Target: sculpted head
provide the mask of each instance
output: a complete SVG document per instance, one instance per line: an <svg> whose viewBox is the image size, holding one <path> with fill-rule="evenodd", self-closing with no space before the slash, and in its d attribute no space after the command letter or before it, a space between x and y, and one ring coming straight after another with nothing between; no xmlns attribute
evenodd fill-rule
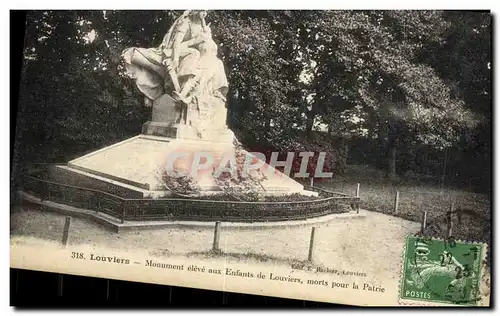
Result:
<svg viewBox="0 0 500 316"><path fill-rule="evenodd" d="M194 19L198 19L202 20L203 19L207 16L208 12L207 10L188 10L188 12L187 14L189 18Z"/></svg>

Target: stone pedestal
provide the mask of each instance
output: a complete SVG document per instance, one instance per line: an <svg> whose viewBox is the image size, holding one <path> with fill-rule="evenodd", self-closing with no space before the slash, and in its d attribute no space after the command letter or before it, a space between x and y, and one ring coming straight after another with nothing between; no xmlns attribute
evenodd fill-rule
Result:
<svg viewBox="0 0 500 316"><path fill-rule="evenodd" d="M181 123L181 120L183 108L180 104L176 103L172 97L167 94L165 94L153 102L152 115L152 120L150 121L157 122L162 122L166 124L170 124Z"/></svg>
<svg viewBox="0 0 500 316"><path fill-rule="evenodd" d="M232 143L235 134L229 129L223 129L200 131L193 127L186 124L179 123L173 124L160 122L148 121L142 125L142 135L148 135L166 137L176 139L201 140Z"/></svg>
<svg viewBox="0 0 500 316"><path fill-rule="evenodd" d="M225 122L220 122L213 128L198 128L190 125L189 115L195 115L187 110L185 105L182 105L174 100L170 95L166 94L154 101L152 112L152 119L143 124L142 129L142 134L155 136L166 137L176 139L201 140L232 143L234 136L233 132L227 128ZM224 121L226 112L224 112L224 117L219 118Z"/></svg>
<svg viewBox="0 0 500 316"><path fill-rule="evenodd" d="M157 122L148 121L142 125L142 134L149 135L157 136L161 136L173 138L177 138L177 128L173 127L171 123L167 123Z"/></svg>
<svg viewBox="0 0 500 316"><path fill-rule="evenodd" d="M137 136L107 147L70 161L66 167L62 167L65 171L87 177L96 181L102 181L131 190L146 197L161 197L169 194L162 181L162 175L166 167L168 158L172 154L185 154L190 159L198 154L203 153L211 157L216 164L221 161L223 157L235 155L234 134L230 129L226 128L225 122L218 120L212 126L198 127L190 126L189 113L183 112L184 107L175 102L169 95L165 95L154 102L152 120L143 124L141 135ZM270 171L270 176L261 183L266 195L309 194L300 183L277 171L271 166L264 164L264 168ZM216 184L212 172L203 173L194 180L201 189L201 194L211 194L220 189ZM191 166L188 160L187 164L187 168Z"/></svg>
<svg viewBox="0 0 500 316"><path fill-rule="evenodd" d="M197 152L202 152L211 155L216 162L225 155L233 153L235 149L231 142L224 141L220 142L214 141L179 139L146 135L139 135L119 143L101 149L70 161L65 168L67 172L75 172L100 181L108 181L114 185L119 185L129 189L134 188L138 192L142 192L144 197L162 196L168 193L162 185L159 175L164 168L169 155L175 152L193 154ZM296 193L306 195L310 193L299 183L266 164L263 168L271 168L275 173L261 183L267 195L284 195ZM199 178L197 182L203 192L210 194L216 190L211 174L207 173Z"/></svg>

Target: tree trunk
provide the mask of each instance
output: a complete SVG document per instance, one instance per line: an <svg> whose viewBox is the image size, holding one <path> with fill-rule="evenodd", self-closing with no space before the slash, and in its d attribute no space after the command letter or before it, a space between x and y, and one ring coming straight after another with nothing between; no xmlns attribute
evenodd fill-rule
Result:
<svg viewBox="0 0 500 316"><path fill-rule="evenodd" d="M266 117L265 120L265 131L268 132L271 130L271 119L270 117Z"/></svg>
<svg viewBox="0 0 500 316"><path fill-rule="evenodd" d="M307 111L306 114L307 117L306 122L306 133L308 133L308 134L312 132L314 126L314 122L316 114L316 106L314 102L311 106L311 110ZM306 108L307 110L307 107Z"/></svg>
<svg viewBox="0 0 500 316"><path fill-rule="evenodd" d="M370 159L375 164L377 168L384 169L386 166L386 158L387 158L386 154L388 146L388 133L389 135L388 128L388 124L381 118L379 118L378 126L377 135L376 145L372 147L373 149Z"/></svg>
<svg viewBox="0 0 500 316"><path fill-rule="evenodd" d="M375 137L375 129L377 125L378 121L377 123L378 120L373 112L370 112L369 115L368 121L368 125L367 127L368 131L367 136L368 140L372 141Z"/></svg>
<svg viewBox="0 0 500 316"><path fill-rule="evenodd" d="M315 116L313 112L311 111L310 110L307 114L306 127L306 132L308 133L312 132L314 123L314 118Z"/></svg>
<svg viewBox="0 0 500 316"><path fill-rule="evenodd" d="M397 142L395 141L391 141L390 143L389 141L388 156L387 172L386 174L387 178L391 179L395 179L397 175L396 172L396 167L397 147Z"/></svg>
<svg viewBox="0 0 500 316"><path fill-rule="evenodd" d="M396 168L397 160L397 149L399 144L400 130L399 125L396 121L391 119L389 122L388 130L387 147L387 178L391 179L395 179L397 176Z"/></svg>
<svg viewBox="0 0 500 316"><path fill-rule="evenodd" d="M341 142L341 143L338 153L339 151L339 158L340 160L338 166L338 171L341 175L345 173L345 168L347 164L349 149L348 141L346 137L342 137Z"/></svg>

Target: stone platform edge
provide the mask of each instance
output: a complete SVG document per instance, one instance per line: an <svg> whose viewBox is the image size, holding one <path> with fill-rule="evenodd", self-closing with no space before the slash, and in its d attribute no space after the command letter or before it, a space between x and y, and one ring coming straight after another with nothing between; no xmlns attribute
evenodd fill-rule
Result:
<svg viewBox="0 0 500 316"><path fill-rule="evenodd" d="M159 220L151 221L126 221L122 224L120 220L106 214L97 212L92 210L79 208L47 200L43 200L22 191L18 191L22 205L24 201L39 205L43 209L63 215L88 219L102 225L115 233L148 229L175 228L207 228L215 226L215 222L205 221L163 221ZM363 209L358 212L354 211L343 213L332 214L303 220L295 220L251 223L243 222L221 222L220 228L239 230L244 229L264 229L286 227L309 226L307 225L325 223L335 219L356 218L365 218L366 215Z"/></svg>

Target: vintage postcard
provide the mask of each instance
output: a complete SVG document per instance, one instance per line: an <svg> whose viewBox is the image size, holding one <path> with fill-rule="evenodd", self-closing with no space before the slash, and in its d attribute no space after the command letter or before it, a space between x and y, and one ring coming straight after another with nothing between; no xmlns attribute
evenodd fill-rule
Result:
<svg viewBox="0 0 500 316"><path fill-rule="evenodd" d="M92 10L84 11L36 10L28 12L13 159L10 225L11 267L78 275L362 306L490 306L491 232L491 13L486 11L212 10Z"/></svg>

